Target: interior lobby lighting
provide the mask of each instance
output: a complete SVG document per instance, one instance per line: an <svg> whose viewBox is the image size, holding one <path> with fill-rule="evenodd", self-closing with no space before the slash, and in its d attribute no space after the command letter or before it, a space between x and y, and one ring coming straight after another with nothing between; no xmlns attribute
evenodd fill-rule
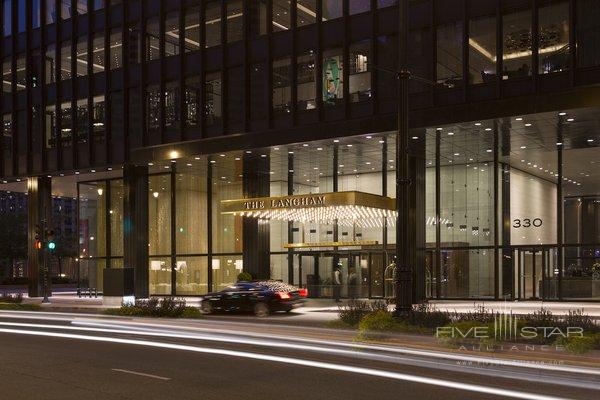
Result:
<svg viewBox="0 0 600 400"><path fill-rule="evenodd" d="M525 123L525 126L528 127L532 126L532 124L530 123Z"/></svg>
<svg viewBox="0 0 600 400"><path fill-rule="evenodd" d="M479 126L483 125L479 122L475 123L475 126Z"/></svg>
<svg viewBox="0 0 600 400"><path fill-rule="evenodd" d="M561 142L557 142L556 144L557 146L561 146L564 144Z"/></svg>
<svg viewBox="0 0 600 400"><path fill-rule="evenodd" d="M103 194L103 188L98 188L97 190L97 194L100 196L104 195Z"/></svg>
<svg viewBox="0 0 600 400"><path fill-rule="evenodd" d="M338 139L334 139L333 142L335 143L339 143L339 140Z"/></svg>
<svg viewBox="0 0 600 400"><path fill-rule="evenodd" d="M520 146L521 149L526 149L526 146Z"/></svg>
<svg viewBox="0 0 600 400"><path fill-rule="evenodd" d="M565 121L569 122L573 122L574 120L574 118L569 118Z"/></svg>
<svg viewBox="0 0 600 400"><path fill-rule="evenodd" d="M153 197L156 198L160 197L159 196L159 192L155 191L153 193Z"/></svg>
<svg viewBox="0 0 600 400"><path fill-rule="evenodd" d="M413 136L412 139L415 140L419 138L417 136Z"/></svg>
<svg viewBox="0 0 600 400"><path fill-rule="evenodd" d="M452 132L448 132L449 137L450 136L453 136L455 134Z"/></svg>
<svg viewBox="0 0 600 400"><path fill-rule="evenodd" d="M561 116L565 116L566 114L566 112L559 112L558 115Z"/></svg>
<svg viewBox="0 0 600 400"><path fill-rule="evenodd" d="M372 139L372 136L368 135L370 136L366 136L366 139Z"/></svg>
<svg viewBox="0 0 600 400"><path fill-rule="evenodd" d="M224 157L227 155L224 154L220 154L220 157Z"/></svg>
<svg viewBox="0 0 600 400"><path fill-rule="evenodd" d="M592 143L590 142L594 142L594 139L588 139L587 142Z"/></svg>
<svg viewBox="0 0 600 400"><path fill-rule="evenodd" d="M491 128L487 127L489 128L485 128L485 131L490 131L493 129Z"/></svg>
<svg viewBox="0 0 600 400"><path fill-rule="evenodd" d="M524 119L522 117L518 117L514 119L517 121L521 121Z"/></svg>

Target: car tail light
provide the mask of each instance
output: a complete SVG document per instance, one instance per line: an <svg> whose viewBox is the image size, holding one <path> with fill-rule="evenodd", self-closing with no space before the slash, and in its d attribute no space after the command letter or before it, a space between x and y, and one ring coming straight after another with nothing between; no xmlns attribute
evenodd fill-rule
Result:
<svg viewBox="0 0 600 400"><path fill-rule="evenodd" d="M308 297L308 289L304 288L298 290L298 294L302 297Z"/></svg>
<svg viewBox="0 0 600 400"><path fill-rule="evenodd" d="M286 292L276 292L276 294L279 298L283 300L292 298L291 297L290 294Z"/></svg>

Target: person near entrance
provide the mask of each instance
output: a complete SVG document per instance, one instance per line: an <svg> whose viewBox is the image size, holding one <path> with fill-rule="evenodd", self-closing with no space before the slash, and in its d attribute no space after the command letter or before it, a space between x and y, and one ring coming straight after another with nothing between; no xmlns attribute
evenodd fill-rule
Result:
<svg viewBox="0 0 600 400"><path fill-rule="evenodd" d="M350 268L347 280L348 284L348 296L350 299L354 299L358 297L357 275L356 272L355 268Z"/></svg>
<svg viewBox="0 0 600 400"><path fill-rule="evenodd" d="M333 296L336 302L340 302L341 288L341 271L339 267L335 269L333 275Z"/></svg>

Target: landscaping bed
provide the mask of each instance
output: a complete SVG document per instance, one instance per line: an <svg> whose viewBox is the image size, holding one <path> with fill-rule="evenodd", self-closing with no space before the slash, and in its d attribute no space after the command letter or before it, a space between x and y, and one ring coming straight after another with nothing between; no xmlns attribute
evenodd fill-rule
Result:
<svg viewBox="0 0 600 400"><path fill-rule="evenodd" d="M146 300L137 300L132 304L123 304L120 308L108 309L103 312L108 315L129 316L144 317L167 318L178 318L199 319L204 317L199 309L195 307L187 306L185 299L167 298L162 299L154 298Z"/></svg>
<svg viewBox="0 0 600 400"><path fill-rule="evenodd" d="M564 351L574 354L582 354L595 350L600 350L600 325L592 318L579 310L570 311L566 316L557 316L543 308L535 312L524 315L503 314L491 312L483 307L467 313L443 312L425 304L415 306L411 312L402 317L396 317L389 311L386 303L354 300L339 308L339 318L324 325L329 328L351 330L356 331L356 340L386 340L400 333L421 335L433 338L438 344L455 349L471 349L481 351L496 351L508 348L517 349L521 346L527 348L551 347L558 351Z"/></svg>

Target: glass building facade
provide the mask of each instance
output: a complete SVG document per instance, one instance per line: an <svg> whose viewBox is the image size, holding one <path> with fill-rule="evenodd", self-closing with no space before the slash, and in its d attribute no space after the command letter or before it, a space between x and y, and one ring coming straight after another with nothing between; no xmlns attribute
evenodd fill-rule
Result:
<svg viewBox="0 0 600 400"><path fill-rule="evenodd" d="M398 1L363 0L165 1L72 1L1 1L2 129L0 174L4 185L48 179L53 189L68 186L78 200L80 285L103 289L103 270L117 268L145 270L136 280L151 295L198 295L230 285L244 269L261 278L277 279L308 287L312 297L331 297L337 284L345 297L391 297L391 275L396 243L394 221L375 217L369 225L352 221L283 221L224 214L222 200L357 191L394 199L398 45ZM417 251L413 258L418 297L459 299L600 299L600 188L595 166L599 156L597 85L600 80L600 21L595 1L443 0L410 0L408 69L436 85L414 80L410 83L412 218Z"/></svg>

